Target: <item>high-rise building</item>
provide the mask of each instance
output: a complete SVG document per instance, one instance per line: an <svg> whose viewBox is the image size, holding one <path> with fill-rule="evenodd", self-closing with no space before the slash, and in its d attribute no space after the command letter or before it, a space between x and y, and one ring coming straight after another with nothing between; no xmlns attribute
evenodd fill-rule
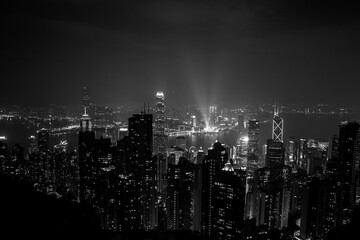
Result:
<svg viewBox="0 0 360 240"><path fill-rule="evenodd" d="M307 152L307 148L306 139L302 138L300 139L299 140L298 145L297 150L298 148L297 155L297 165L299 168L307 170L308 169Z"/></svg>
<svg viewBox="0 0 360 240"><path fill-rule="evenodd" d="M95 197L96 176L96 172L93 154L95 142L95 133L92 129L91 119L87 113L85 107L85 112L80 120L80 130L78 138L79 167L80 187L80 202L85 202L89 204L93 207L95 207Z"/></svg>
<svg viewBox="0 0 360 240"><path fill-rule="evenodd" d="M117 231L119 226L118 219L124 216L118 216L118 193L117 189L118 185L118 179L114 165L108 165L108 166L100 168L99 172L98 181L99 191L98 189L99 208L101 209L100 214L100 225L102 229L106 230Z"/></svg>
<svg viewBox="0 0 360 240"><path fill-rule="evenodd" d="M214 127L215 126L217 114L218 110L216 105L211 105L213 106L209 106L209 125L210 127Z"/></svg>
<svg viewBox="0 0 360 240"><path fill-rule="evenodd" d="M295 166L295 165L297 161L297 153L296 155L297 150L297 146L296 141L292 138L288 138L285 145L285 164L289 166Z"/></svg>
<svg viewBox="0 0 360 240"><path fill-rule="evenodd" d="M331 139L329 143L328 154L328 158L331 159L338 159L339 155L339 137L336 135L334 135Z"/></svg>
<svg viewBox="0 0 360 240"><path fill-rule="evenodd" d="M322 222L322 227L320 233L321 237L325 237L337 224L342 225L342 210L340 205L341 201L339 201L341 198L341 185L339 181L338 170L339 166L339 162L338 158L332 158L334 159L329 159L326 165L326 169L324 181L324 188L322 202L323 211ZM336 218L339 217L339 219Z"/></svg>
<svg viewBox="0 0 360 240"><path fill-rule="evenodd" d="M196 231L201 232L201 208L202 200L201 202L202 192L202 165L201 163L197 163L193 165L194 167L194 179L193 198L193 230Z"/></svg>
<svg viewBox="0 0 360 240"><path fill-rule="evenodd" d="M259 121L254 119L250 119L252 120L249 120L248 135L248 140L249 138L248 145L248 161L251 163L256 165L258 163L259 155L259 142L260 126Z"/></svg>
<svg viewBox="0 0 360 240"><path fill-rule="evenodd" d="M8 152L6 137L4 136L0 136L0 171L3 172L4 172L5 168L6 161Z"/></svg>
<svg viewBox="0 0 360 240"><path fill-rule="evenodd" d="M244 114L242 113L240 114L238 114L238 127L240 132L243 132L246 127L245 118Z"/></svg>
<svg viewBox="0 0 360 240"><path fill-rule="evenodd" d="M197 126L196 116L194 115L192 115L191 118L191 126L194 131Z"/></svg>
<svg viewBox="0 0 360 240"><path fill-rule="evenodd" d="M288 166L284 166L280 168L270 168L266 167L255 170L254 183L254 193L255 197L254 208L254 216L255 216L257 225L265 225L269 229L282 229L287 227L290 208L291 186L292 179L291 172L291 168Z"/></svg>
<svg viewBox="0 0 360 240"><path fill-rule="evenodd" d="M36 137L33 135L31 135L28 140L29 140L29 148L28 150L29 154L32 153L38 152L37 151Z"/></svg>
<svg viewBox="0 0 360 240"><path fill-rule="evenodd" d="M165 113L165 106L164 101L165 97L163 91L157 91L155 101L155 117L153 145L153 153L156 157L156 166L157 172L156 177L157 183L157 187L156 187L160 197L164 197L165 193L164 191L166 186L167 178L167 136L165 132L165 126L166 122ZM165 202L165 199L160 199L164 202Z"/></svg>
<svg viewBox="0 0 360 240"><path fill-rule="evenodd" d="M338 150L340 183L342 186L342 192L340 201L341 201L340 205L343 212L342 216L339 216L338 220L342 219L343 224L349 222L349 215L354 208L356 203L356 190L358 185L359 173L358 173L360 157L360 124L356 122L342 122L340 126L339 137L339 146Z"/></svg>
<svg viewBox="0 0 360 240"><path fill-rule="evenodd" d="M156 94L155 117L154 139L154 155L161 154L166 157L167 137L165 133L165 109L164 98L164 94L162 91L158 91Z"/></svg>
<svg viewBox="0 0 360 240"><path fill-rule="evenodd" d="M313 177L308 183L305 189L303 196L301 216L301 223L300 236L304 239L315 239L319 237L321 233L321 228L323 227L322 220L323 208L322 204L323 194L323 180L317 177Z"/></svg>
<svg viewBox="0 0 360 240"><path fill-rule="evenodd" d="M245 174L241 175L236 173L230 162L226 163L223 169L216 175L213 190L213 195L211 212L211 221L210 236L216 239L241 239L242 237L244 215L245 199Z"/></svg>
<svg viewBox="0 0 360 240"><path fill-rule="evenodd" d="M228 159L228 154L225 149L220 142L216 141L216 142L212 144L212 147L208 149L208 155L203 159L202 164L202 203L201 205L202 209L201 214L202 233L209 236L211 235L212 219L212 212L211 210L213 206L213 190L215 183L215 176L221 171Z"/></svg>
<svg viewBox="0 0 360 240"><path fill-rule="evenodd" d="M289 213L292 214L296 213L301 211L302 203L302 196L307 183L308 176L305 169L298 169L297 170L293 175L293 180L291 190L290 206Z"/></svg>
<svg viewBox="0 0 360 240"><path fill-rule="evenodd" d="M268 139L267 144L267 148L266 161L265 163L266 167L273 168L279 168L283 166L284 164L284 149L283 144L281 141L270 139Z"/></svg>
<svg viewBox="0 0 360 240"><path fill-rule="evenodd" d="M277 141L283 142L283 119L279 116L280 110L280 106L279 108L278 102L274 108L274 115L272 129L272 139L276 140Z"/></svg>
<svg viewBox="0 0 360 240"><path fill-rule="evenodd" d="M140 211L141 228L147 230L152 229L157 226L157 207L156 203L157 199L156 187L157 183L156 178L156 158L152 158L153 142L152 114L148 114L142 111L140 114L134 114L129 120L129 124L130 154L129 161L132 166L130 167L134 176L138 196L134 200L135 208Z"/></svg>
<svg viewBox="0 0 360 240"><path fill-rule="evenodd" d="M44 128L38 131L38 148L40 152L44 152L48 150L49 150L49 132L45 129Z"/></svg>
<svg viewBox="0 0 360 240"><path fill-rule="evenodd" d="M117 197L119 206L118 209L118 230L123 232L137 230L142 228L141 224L141 213L138 208L137 202L137 197L138 197L136 180L133 173L127 174L119 174L119 180L118 185L119 185Z"/></svg>
<svg viewBox="0 0 360 240"><path fill-rule="evenodd" d="M168 171L167 201L167 225L168 229L177 230L193 229L193 212L194 200L193 196L194 182L194 168L190 161L182 157L177 165L169 164Z"/></svg>

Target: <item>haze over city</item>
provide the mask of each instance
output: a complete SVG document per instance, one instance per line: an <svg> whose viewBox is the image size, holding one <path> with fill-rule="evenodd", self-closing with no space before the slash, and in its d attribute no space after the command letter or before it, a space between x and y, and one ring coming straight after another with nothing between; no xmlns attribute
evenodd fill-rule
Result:
<svg viewBox="0 0 360 240"><path fill-rule="evenodd" d="M0 48L2 54L1 75L3 91L0 100L3 104L45 105L49 103L64 104L79 103L78 95L82 86L88 86L95 102L114 105L131 101L142 102L151 100L154 92L160 89L167 93L169 105L201 104L199 100L207 104L221 103L246 104L278 101L292 103L331 103L351 105L358 102L360 52L359 9L351 2L325 1L267 1L263 0L249 1L177 1L173 0L153 1L40 1L7 1L0 11L3 30L1 35L4 42Z"/></svg>

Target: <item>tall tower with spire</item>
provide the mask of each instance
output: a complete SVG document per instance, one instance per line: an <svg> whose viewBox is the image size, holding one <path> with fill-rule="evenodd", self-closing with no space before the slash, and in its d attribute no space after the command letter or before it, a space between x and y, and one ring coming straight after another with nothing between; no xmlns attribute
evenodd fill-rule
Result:
<svg viewBox="0 0 360 240"><path fill-rule="evenodd" d="M283 142L283 118L282 118L279 116L280 112L280 108L279 103L276 103L274 107L274 113L272 131L272 138L273 140Z"/></svg>
<svg viewBox="0 0 360 240"><path fill-rule="evenodd" d="M79 162L80 184L80 202L86 202L90 204L94 207L97 207L95 192L96 182L95 184L96 174L94 161L93 154L95 142L95 133L92 129L91 117L87 113L86 106L84 109L84 113L80 119L80 129L78 137L78 146Z"/></svg>
<svg viewBox="0 0 360 240"><path fill-rule="evenodd" d="M84 107L84 113L80 119L80 131L84 132L88 131L92 131L92 124L90 116L87 113L87 107Z"/></svg>
<svg viewBox="0 0 360 240"><path fill-rule="evenodd" d="M83 107L88 108L90 105L90 100L88 87L84 86L83 89Z"/></svg>

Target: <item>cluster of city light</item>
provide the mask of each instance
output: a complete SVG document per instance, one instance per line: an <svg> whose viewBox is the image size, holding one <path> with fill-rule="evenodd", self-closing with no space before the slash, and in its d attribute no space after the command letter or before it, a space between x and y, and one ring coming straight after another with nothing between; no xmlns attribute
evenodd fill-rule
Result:
<svg viewBox="0 0 360 240"><path fill-rule="evenodd" d="M208 125L207 124L203 130L204 133L215 133L219 132L219 128L215 127L212 127Z"/></svg>

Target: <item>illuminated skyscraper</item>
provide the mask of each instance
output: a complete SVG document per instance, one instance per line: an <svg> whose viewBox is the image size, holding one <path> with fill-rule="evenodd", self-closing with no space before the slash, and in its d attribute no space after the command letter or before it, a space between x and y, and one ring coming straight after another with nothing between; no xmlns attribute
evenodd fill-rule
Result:
<svg viewBox="0 0 360 240"><path fill-rule="evenodd" d="M197 125L196 116L194 115L192 116L191 117L191 122L192 130L196 130L195 129Z"/></svg>
<svg viewBox="0 0 360 240"><path fill-rule="evenodd" d="M112 164L107 167L102 167L99 171L98 181L99 191L98 196L99 194L99 205L101 210L100 213L100 225L102 229L114 231L118 230L119 223L118 222L118 218L120 218L118 215L118 192L117 190L119 179L116 174L115 168Z"/></svg>
<svg viewBox="0 0 360 240"><path fill-rule="evenodd" d="M323 213L322 226L320 234L324 237L337 225L337 223L341 224L342 216L342 210L340 205L341 201L339 201L341 198L341 184L338 184L339 177L338 174L338 167L339 169L338 163L339 163L337 158L332 158L334 159L329 159L326 165L326 171L324 181L324 192L322 201L323 205ZM337 217L340 219L337 221Z"/></svg>
<svg viewBox="0 0 360 240"><path fill-rule="evenodd" d="M0 136L0 171L3 172L4 172L6 159L7 157L7 144L6 137L4 136Z"/></svg>
<svg viewBox="0 0 360 240"><path fill-rule="evenodd" d="M163 193L166 186L167 164L166 157L167 140L167 136L165 133L165 113L164 94L162 91L158 91L156 94L155 116L154 135L154 139L153 154L157 156L156 162L157 160L157 189L160 194Z"/></svg>
<svg viewBox="0 0 360 240"><path fill-rule="evenodd" d="M225 147L222 146L220 142L216 141L216 142L212 144L212 147L208 149L208 155L203 159L202 164L202 201L201 220L202 228L201 232L206 235L210 236L211 232L212 220L212 212L211 210L213 206L213 190L215 183L215 178L216 174L220 172L224 166L228 159L228 155L226 151Z"/></svg>
<svg viewBox="0 0 360 240"><path fill-rule="evenodd" d="M31 135L28 140L29 140L29 147L28 151L30 155L30 153L35 153L37 150L36 137L33 135Z"/></svg>
<svg viewBox="0 0 360 240"><path fill-rule="evenodd" d="M156 203L157 199L156 186L156 157L152 158L153 141L152 114L148 114L142 111L140 114L134 114L129 120L130 156L131 170L134 175L136 186L137 197L134 198L134 207L140 211L138 216L141 224L140 228L147 230L152 229L157 226L157 207Z"/></svg>
<svg viewBox="0 0 360 240"><path fill-rule="evenodd" d="M287 166L283 166L282 168L275 168L271 169L266 167L255 170L254 184L255 182L254 189L255 198L254 209L254 214L256 218L257 225L266 225L270 229L281 229L287 226L290 207L291 179L291 168Z"/></svg>
<svg viewBox="0 0 360 240"><path fill-rule="evenodd" d="M356 201L356 192L358 181L358 174L360 155L360 124L356 122L342 122L340 126L339 137L339 146L338 150L339 164L339 168L338 170L340 178L339 180L342 186L342 190L340 207L343 212L342 216L337 216L337 221L344 223L348 223L349 213L354 209ZM342 219L342 221L338 220Z"/></svg>
<svg viewBox="0 0 360 240"><path fill-rule="evenodd" d="M49 149L49 132L45 129L44 128L39 131L38 132L38 148L40 152L44 152Z"/></svg>
<svg viewBox="0 0 360 240"><path fill-rule="evenodd" d="M248 142L248 161L251 163L256 164L258 163L259 153L259 139L260 129L260 125L258 120L252 119L253 120L249 120L248 137L249 141Z"/></svg>
<svg viewBox="0 0 360 240"><path fill-rule="evenodd" d="M193 210L194 200L193 196L194 182L194 166L185 158L181 157L179 162L177 165L173 164L169 164L168 173L167 200L167 223L168 229L174 230L193 229Z"/></svg>
<svg viewBox="0 0 360 240"><path fill-rule="evenodd" d="M137 186L136 181L133 174L132 173L128 174L123 174L119 175L118 190L118 201L119 207L118 228L119 231L128 231L135 230L140 228L139 223L140 223L138 206L135 204L137 203L136 198L138 195L137 190Z"/></svg>
<svg viewBox="0 0 360 240"><path fill-rule="evenodd" d="M209 106L209 125L210 127L214 127L215 125L217 113L217 106L215 105L211 105L213 106Z"/></svg>
<svg viewBox="0 0 360 240"><path fill-rule="evenodd" d="M297 154L296 156L297 149L297 145L294 139L290 138L286 140L285 149L285 164L289 166L294 166L297 161Z"/></svg>
<svg viewBox="0 0 360 240"><path fill-rule="evenodd" d="M267 150L266 159L265 163L266 167L273 168L281 168L284 164L284 149L283 144L281 141L270 139L268 139L267 144Z"/></svg>
<svg viewBox="0 0 360 240"><path fill-rule="evenodd" d="M274 109L274 114L272 130L272 139L283 142L283 119L279 116L280 110L280 108L278 104L277 103Z"/></svg>
<svg viewBox="0 0 360 240"><path fill-rule="evenodd" d="M235 173L234 169L229 162L227 163L222 170L217 175L214 183L213 192L211 222L211 233L210 235L216 239L241 239L242 235L244 215L245 199L245 177Z"/></svg>
<svg viewBox="0 0 360 240"><path fill-rule="evenodd" d="M156 94L155 118L154 141L154 154L161 154L164 156L166 156L167 137L165 133L165 110L164 99L164 95L162 91L158 91Z"/></svg>
<svg viewBox="0 0 360 240"><path fill-rule="evenodd" d="M91 206L95 207L95 188L96 184L94 175L96 171L94 170L95 165L93 156L93 152L95 143L95 133L92 129L91 119L87 113L85 107L85 112L80 120L80 130L78 140L79 163L80 185L80 202L88 202Z"/></svg>

